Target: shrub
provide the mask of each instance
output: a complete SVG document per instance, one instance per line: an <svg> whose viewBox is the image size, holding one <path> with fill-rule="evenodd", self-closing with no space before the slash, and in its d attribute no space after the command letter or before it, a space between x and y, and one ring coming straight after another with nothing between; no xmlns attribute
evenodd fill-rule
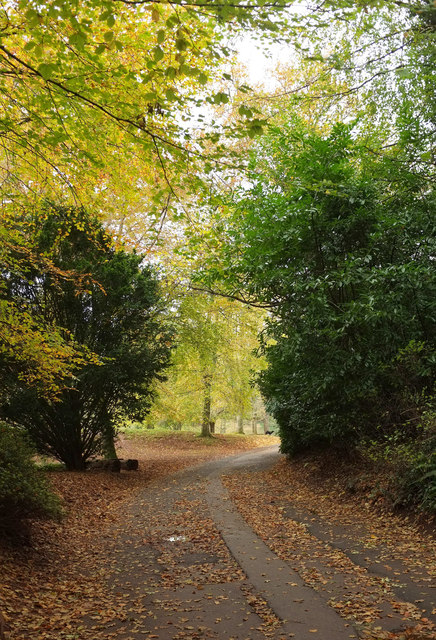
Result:
<svg viewBox="0 0 436 640"><path fill-rule="evenodd" d="M422 454L415 465L409 468L407 472L400 480L401 494L402 501L406 504L416 505L417 504L425 511L436 513L436 453L432 452L428 457Z"/></svg>
<svg viewBox="0 0 436 640"><path fill-rule="evenodd" d="M399 501L403 504L417 506L425 511L436 513L436 412L430 409L423 415L423 419L420 425L421 433L416 441L409 446L409 455L403 450L402 455L404 466L398 477Z"/></svg>
<svg viewBox="0 0 436 640"><path fill-rule="evenodd" d="M17 529L26 520L32 518L57 518L62 514L58 498L49 490L42 473L37 468L32 459L33 451L29 443L18 430L0 422L0 532L7 533Z"/></svg>
<svg viewBox="0 0 436 640"><path fill-rule="evenodd" d="M364 457L390 471L390 494L395 506L417 508L429 513L436 513L436 428L434 404L434 397L426 398L426 409L422 410L419 422L413 424L407 423L399 425L388 433L373 440L366 440L361 442L359 448Z"/></svg>

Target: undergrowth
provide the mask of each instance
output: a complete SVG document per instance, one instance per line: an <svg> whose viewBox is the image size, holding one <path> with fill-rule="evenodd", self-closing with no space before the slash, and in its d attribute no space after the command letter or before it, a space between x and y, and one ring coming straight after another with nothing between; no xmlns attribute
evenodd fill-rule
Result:
<svg viewBox="0 0 436 640"><path fill-rule="evenodd" d="M25 437L15 428L0 423L0 534L9 535L22 531L24 523L31 518L59 518L62 513L59 500L55 494L50 491L45 480L43 472L38 469L32 458L34 451Z"/></svg>

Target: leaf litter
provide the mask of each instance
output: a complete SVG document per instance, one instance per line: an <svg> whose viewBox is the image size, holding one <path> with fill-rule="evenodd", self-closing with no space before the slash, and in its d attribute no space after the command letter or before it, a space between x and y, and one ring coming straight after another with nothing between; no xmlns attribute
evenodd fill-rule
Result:
<svg viewBox="0 0 436 640"><path fill-rule="evenodd" d="M266 436L243 438L229 438L219 435L210 443L184 433L164 437L121 439L118 454L124 458L139 458L140 471L117 474L82 472L49 472L48 476L53 488L61 497L67 513L62 522L32 522L30 541L24 545L0 544L1 577L0 584L0 611L5 617L11 640L97 640L97 631L107 627L115 620L122 621L129 617L127 595L107 588L107 567L104 562L106 551L112 542L112 528L123 523L125 505L146 486L170 474L196 464L271 443L271 439ZM90 625L84 625L83 619L89 619Z"/></svg>
<svg viewBox="0 0 436 640"><path fill-rule="evenodd" d="M370 640L426 640L436 638L435 627L420 608L420 602L404 602L395 595L393 587L401 585L402 571L394 571L392 580L371 573L353 561L353 545L370 553L378 551L377 562L387 567L394 562L402 562L408 580L419 579L431 589L436 573L436 542L434 536L411 521L379 510L365 497L350 495L344 488L343 478L333 480L330 474L319 476L319 461L296 461L281 460L273 469L253 473L241 472L224 477L224 482L241 514L253 529L279 557L295 569L309 586L324 594L330 605L344 618L357 626L360 637ZM311 520L358 531L361 539L354 540L350 535L348 553L310 532ZM298 521L298 511L309 515L306 522ZM392 626L403 631L392 630ZM291 517L288 509L291 504Z"/></svg>
<svg viewBox="0 0 436 640"><path fill-rule="evenodd" d="M249 447L243 440L202 448L197 440L174 438L143 442L140 438L122 442L120 456L140 458L140 472L126 474L54 473L49 476L68 509L68 517L61 523L34 523L31 546L23 548L4 547L0 551L2 578L0 585L0 609L6 614L11 640L93 640L117 638L134 639L138 633L150 638L160 638L153 626L153 613L135 589L130 593L107 587L107 572L118 570L110 555L114 527L123 527L125 505L146 486L175 471ZM341 576L343 583L330 598L330 604L346 619L360 623L360 637L370 640L426 640L436 637L432 626L419 609L419 604L396 602L388 581L373 577L341 553L311 536L305 524L293 521L285 515L288 503L313 511L315 515L347 525L363 519L368 532L360 542L370 549L382 543L394 557L401 558L413 572L433 578L435 566L434 538L419 531L411 522L377 513L371 504L363 503L327 486L313 484L313 468L281 462L273 471L227 477L226 483L238 508L255 531L315 589L329 591L332 573ZM187 496L180 499L177 510L169 517L155 509L141 545L158 553L158 563L168 591L191 587L197 591L205 591L210 583L242 580L240 567L234 563L212 522L206 517L203 502ZM207 629L195 628L183 621L183 611L199 605L197 601L187 604L174 597L154 604L165 612L179 611L182 616L170 636L176 640L209 637ZM281 625L264 600L244 586L247 601L263 622L257 630L273 638ZM402 618L405 628L400 633L377 628L386 599ZM271 439L261 437L250 443L260 446L273 443ZM184 561L194 549L201 557L195 562ZM225 600L215 593L209 597L217 607ZM177 538L171 544L164 536ZM129 635L119 635L124 626ZM217 629L222 618L216 616ZM153 595L153 577L149 586ZM165 576L165 567L172 567Z"/></svg>

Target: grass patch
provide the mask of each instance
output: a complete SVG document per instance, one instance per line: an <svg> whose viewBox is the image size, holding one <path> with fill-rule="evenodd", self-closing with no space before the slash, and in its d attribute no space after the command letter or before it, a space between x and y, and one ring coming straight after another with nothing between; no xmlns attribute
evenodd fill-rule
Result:
<svg viewBox="0 0 436 640"><path fill-rule="evenodd" d="M199 432L189 431L176 431L163 428L157 428L153 429L124 429L119 433L123 438L130 439L139 439L149 441L164 439L173 440L184 440L191 441L200 434Z"/></svg>
<svg viewBox="0 0 436 640"><path fill-rule="evenodd" d="M65 471L67 467L63 463L55 461L42 461L38 462L37 460L36 465L39 471L40 470L46 472L54 472Z"/></svg>

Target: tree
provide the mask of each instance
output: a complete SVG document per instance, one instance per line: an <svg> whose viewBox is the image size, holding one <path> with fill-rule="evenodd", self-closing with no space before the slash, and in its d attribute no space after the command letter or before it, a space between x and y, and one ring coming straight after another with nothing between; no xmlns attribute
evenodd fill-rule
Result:
<svg viewBox="0 0 436 640"><path fill-rule="evenodd" d="M88 458L103 449L114 456L113 439L117 424L123 415L143 416L147 412L151 398L151 384L169 362L170 333L160 306L157 278L152 268L144 264L142 257L113 247L110 238L98 221L81 209L47 207L43 214L39 210L33 220L37 249L41 256L48 253L57 268L74 272L75 280L54 281L46 271L31 270L25 279L12 278L8 284L8 295L13 299L18 295L29 303L46 321L54 324L59 330L96 355L99 360L77 369L54 402L41 397L33 387L16 390L5 410L8 417L25 426L41 453L53 456L64 462L69 469L83 469ZM83 288L78 292L74 282L82 278Z"/></svg>
<svg viewBox="0 0 436 640"><path fill-rule="evenodd" d="M352 64L357 86L346 91L356 91L359 84L381 74L371 72L380 59L390 61L382 75L395 73L394 61L399 38L407 32L405 48L428 29L415 27L423 24L408 14L428 14L431 24L431 6L426 2L327 1L313 11L293 11L296 1L268 2L257 0L246 5L229 1L126 2L119 0L12 0L0 11L0 96L2 204L9 209L20 202L46 197L57 201L66 197L110 215L116 213L124 199L135 209L138 201L158 218L168 198L174 200L188 191L195 193L212 168L233 160L227 143L222 145L225 136L255 135L263 130L264 117L250 108L246 83L234 82L224 66L232 55L231 38L247 31L262 39L288 40L303 57L317 58L324 67L318 75L347 73L353 54L347 41L361 39L360 64ZM223 127L220 118L206 116L203 107L227 105L235 97L239 107L236 121ZM326 24L331 24L329 42L341 40L341 47L324 54ZM355 74L363 74L361 83ZM191 118L193 110L200 114Z"/></svg>
<svg viewBox="0 0 436 640"><path fill-rule="evenodd" d="M222 262L209 272L209 285L218 276L230 292L267 305L272 311L263 344L269 368L260 374L260 385L268 406L280 425L283 450L290 453L315 444L355 443L365 436L377 437L377 425L385 432L423 405L423 398L432 392L434 376L434 296L436 284L433 270L434 242L433 223L430 212L434 206L434 195L425 173L421 176L396 161L396 151L380 160L372 160L352 137L352 125L336 125L327 136L309 130L296 119L286 127L273 129L252 154L252 189L243 189L233 208L232 219L222 222L222 232L226 234ZM413 436L414 422L407 426Z"/></svg>
<svg viewBox="0 0 436 640"><path fill-rule="evenodd" d="M229 99L219 86L221 59L230 56L229 45L223 34L249 27L276 32L281 5L273 2L277 16L274 22L268 16L268 3L254 3L250 10L231 3L186 3L182 1L157 3L90 0L43 0L14 0L1 9L0 61L1 77L0 81L2 146L0 155L4 206L34 197L63 198L68 195L83 204L111 210L114 191L121 199L126 191L147 193L148 209L160 210L170 194L175 195L181 184L184 192L198 173L195 166L203 157L218 158L208 145L212 135L216 137L218 129L208 122L195 137L190 111L204 105L226 103Z"/></svg>
<svg viewBox="0 0 436 640"><path fill-rule="evenodd" d="M54 398L67 379L70 378L76 368L93 358L89 353L41 314L35 312L32 300L26 299L22 296L22 289L17 290L16 295L10 296L7 291L12 281L25 281L27 273L44 269L53 281L73 278L72 274L56 268L47 256L36 255L33 245L33 236L23 219L13 221L5 215L1 232L0 253L1 276L0 291L0 369L1 373L0 398L4 403L13 388L18 383L35 386L39 394ZM81 283L77 282L78 289Z"/></svg>
<svg viewBox="0 0 436 640"><path fill-rule="evenodd" d="M219 129L207 117L204 126L193 125L192 111L197 112L199 106L226 103L228 95L219 89L223 60L228 61L229 47L223 33L256 26L274 32L278 24L267 16L269 4L260 3L248 11L231 3L186 3L181 1L154 3L90 0L14 0L3 5L0 11L0 195L2 210L0 245L3 274L14 270L19 251L24 262L35 260L15 232L23 220L22 211L39 208L46 200L63 205L84 206L98 213L123 238L126 217L140 223L132 243L150 251L155 245L170 211L184 193L196 191L204 175L204 163L217 162L225 149L215 147ZM2 350L5 362L21 360L22 374L52 393L64 375L68 377L83 356L56 334L53 326L38 324L11 300L0 309ZM44 358L39 357L35 344L44 344Z"/></svg>
<svg viewBox="0 0 436 640"><path fill-rule="evenodd" d="M173 206L177 216L187 217L179 200L208 186L218 167L241 165L245 152L235 158L225 136L258 135L266 119L251 106L252 100L245 82L234 82L223 66L231 55L228 37L247 30L261 37L287 38L304 57L316 57L327 73L346 74L353 53L346 43L324 58L321 48L327 22L335 26L331 41L344 35L344 24L351 30L345 36L358 35L366 52L371 41L375 46L359 68L368 69L395 49L397 40L405 35L404 48L415 47L417 63L424 49L430 63L433 9L426 1L406 2L327 1L311 13L289 12L295 2L266 2L258 0L247 5L231 2L124 2L120 0L15 0L4 5L0 13L0 160L2 213L10 218L12 226L19 224L22 208L39 207L44 198L61 203L80 203L101 214L122 239L129 220L132 244L148 250L154 248ZM13 347L14 325L28 326L19 345L39 365L32 346L41 336L48 349L43 327L31 325L18 308L3 309L2 328L6 357L17 357L18 349ZM204 106L222 107L234 99L238 105L233 122L224 122L217 116L205 117ZM41 368L50 379L49 362L53 364L55 375L68 369L75 355L70 351L57 360L54 349ZM419 77L411 66L403 65L398 71ZM0 229L1 240L11 244L15 239ZM319 39L311 46L308 38L312 33ZM285 91L302 94L297 85ZM406 92L411 78L401 79ZM379 37L377 30L382 22L385 32ZM431 155L431 143L422 152ZM196 122L189 114L200 113ZM376 47L386 42L386 51ZM412 111L402 115L410 120ZM431 79L431 63L426 76ZM389 66L389 76L397 73ZM309 99L317 99L315 90Z"/></svg>
<svg viewBox="0 0 436 640"><path fill-rule="evenodd" d="M202 424L202 433L206 438L210 435L218 418L232 418L239 415L241 419L251 411L251 399L259 392L252 384L253 372L262 366L262 360L255 357L253 351L257 345L257 335L264 316L256 310L247 308L239 303L210 296L193 290L182 299L178 312L178 342L172 356L172 366L168 373L168 380L157 385L157 397L151 413L151 419L181 428L182 424Z"/></svg>

